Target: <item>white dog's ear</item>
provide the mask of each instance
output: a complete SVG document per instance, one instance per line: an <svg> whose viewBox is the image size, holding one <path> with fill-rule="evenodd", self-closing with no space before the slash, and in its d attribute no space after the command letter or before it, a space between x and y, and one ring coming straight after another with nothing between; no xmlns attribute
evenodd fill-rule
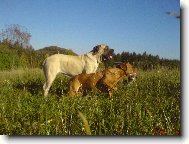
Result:
<svg viewBox="0 0 189 144"><path fill-rule="evenodd" d="M94 56L95 55L99 52L99 47L101 46L98 45L94 47L92 51Z"/></svg>

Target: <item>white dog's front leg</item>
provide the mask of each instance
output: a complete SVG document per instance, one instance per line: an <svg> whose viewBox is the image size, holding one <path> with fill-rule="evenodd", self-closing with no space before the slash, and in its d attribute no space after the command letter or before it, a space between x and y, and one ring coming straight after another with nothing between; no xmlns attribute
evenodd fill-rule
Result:
<svg viewBox="0 0 189 144"><path fill-rule="evenodd" d="M94 73L95 73L98 67L99 66L95 66L91 67L93 66L88 66L85 70L85 71L87 74Z"/></svg>

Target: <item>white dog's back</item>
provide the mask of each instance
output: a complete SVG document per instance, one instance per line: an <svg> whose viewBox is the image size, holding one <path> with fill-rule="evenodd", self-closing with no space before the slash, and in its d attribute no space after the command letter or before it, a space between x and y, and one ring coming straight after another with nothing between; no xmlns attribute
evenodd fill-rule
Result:
<svg viewBox="0 0 189 144"><path fill-rule="evenodd" d="M92 63L86 63L86 57L84 57L84 55L77 56L73 56L61 54L56 54L49 57L45 60L43 64L43 68L45 73L54 71L54 72L58 73L62 73L69 76L74 76L79 74L83 72L90 73L95 72L98 66L99 65L94 65L93 63L91 67L90 64Z"/></svg>

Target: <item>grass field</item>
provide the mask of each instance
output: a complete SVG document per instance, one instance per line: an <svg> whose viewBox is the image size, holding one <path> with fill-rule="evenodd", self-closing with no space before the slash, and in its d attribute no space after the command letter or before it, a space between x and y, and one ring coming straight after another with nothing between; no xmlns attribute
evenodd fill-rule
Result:
<svg viewBox="0 0 189 144"><path fill-rule="evenodd" d="M86 96L69 97L66 94L69 79L61 75L60 74L54 82L47 98L44 98L42 88L44 81L44 77L42 71L39 69L35 69L27 70L0 71L0 134L3 135L85 135L89 134L94 135L181 135L180 113L181 109L180 72L179 70L167 70L151 71L143 72L141 70L136 82L126 85L120 84L112 99L109 98L103 93L96 94L90 93Z"/></svg>

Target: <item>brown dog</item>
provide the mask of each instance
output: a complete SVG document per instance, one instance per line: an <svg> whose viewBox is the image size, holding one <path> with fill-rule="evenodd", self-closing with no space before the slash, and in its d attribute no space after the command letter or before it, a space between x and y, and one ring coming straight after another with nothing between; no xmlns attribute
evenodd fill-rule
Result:
<svg viewBox="0 0 189 144"><path fill-rule="evenodd" d="M136 75L136 71L135 73L133 66L128 63L123 63L114 68L109 68L99 72L89 74L85 74L83 73L73 77L70 81L70 86L68 94L71 96L73 96L78 92L79 88L81 88L86 91L87 90L91 90L95 92L104 91L108 92L109 96L111 97L113 92L116 88L116 84L122 79L126 76Z"/></svg>
<svg viewBox="0 0 189 144"><path fill-rule="evenodd" d="M82 88L86 93L86 90L91 90L95 92L96 91L100 91L96 88L96 84L103 76L103 70L102 72L98 72L89 74L85 74L83 73L75 76L71 78L69 88L69 92L67 93L71 96L74 96L78 91L81 86Z"/></svg>

